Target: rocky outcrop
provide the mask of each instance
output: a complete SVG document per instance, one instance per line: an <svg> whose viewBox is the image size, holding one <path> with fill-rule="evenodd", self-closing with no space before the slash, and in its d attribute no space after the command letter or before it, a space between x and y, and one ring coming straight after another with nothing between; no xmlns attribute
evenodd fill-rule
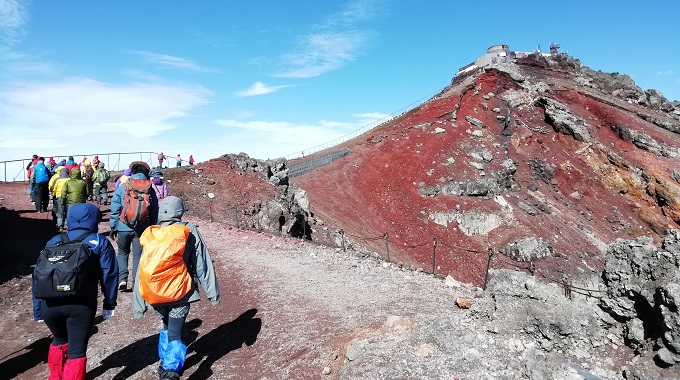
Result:
<svg viewBox="0 0 680 380"><path fill-rule="evenodd" d="M619 321L625 324L625 336L627 344L636 349L639 354L644 355L650 351L655 351L657 361L664 366L680 364L680 315L678 311L680 304L680 231L672 229L664 239L660 248L656 247L649 237L641 237L631 241L619 240L608 247L603 277L607 290L606 296L601 299L601 307Z"/></svg>
<svg viewBox="0 0 680 380"><path fill-rule="evenodd" d="M550 244L550 242L544 239L532 236L514 241L501 249L501 253L516 261L528 262L534 259L538 259L548 257L554 254L553 248Z"/></svg>
<svg viewBox="0 0 680 380"><path fill-rule="evenodd" d="M660 143L643 131L637 131L623 125L615 125L611 128L622 140L632 142L637 147L647 151L658 156L670 157L676 159L680 158L680 149Z"/></svg>
<svg viewBox="0 0 680 380"><path fill-rule="evenodd" d="M576 140L585 142L591 140L591 134L589 130L590 127L586 121L574 115L570 110L568 106L547 97L538 97L536 104L544 109L546 123L552 126L556 132L573 136Z"/></svg>
<svg viewBox="0 0 680 380"><path fill-rule="evenodd" d="M516 171L516 164L511 160L505 160L501 165L503 169L491 177L471 181L451 182L441 185L437 185L429 187L422 187L418 190L422 197L431 197L442 195L467 196L477 197L491 198L504 193L513 188L514 184L514 175ZM480 170L484 170L483 165Z"/></svg>

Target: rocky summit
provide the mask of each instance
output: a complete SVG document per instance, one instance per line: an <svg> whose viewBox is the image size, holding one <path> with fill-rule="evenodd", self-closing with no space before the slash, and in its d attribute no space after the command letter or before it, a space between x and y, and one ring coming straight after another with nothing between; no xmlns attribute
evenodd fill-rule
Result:
<svg viewBox="0 0 680 380"><path fill-rule="evenodd" d="M463 68L441 92L423 103L353 139L300 159L261 161L241 155L227 155L191 168L168 171L188 200L189 212L203 217L214 216L241 227L282 232L382 260L396 268L430 273L451 283L480 288L457 303L470 310L463 319L431 318L429 346L420 346L423 358L441 350L449 354L437 369L429 368L428 379L443 373L466 378L597 379L655 379L680 377L679 287L680 271L680 102L667 100L659 91L640 89L628 75L594 71L573 57L555 52L504 55L505 59L481 59ZM401 355L398 343L388 347L362 340L350 345L342 371L344 378L360 378L366 359ZM397 378L412 370L393 365Z"/></svg>

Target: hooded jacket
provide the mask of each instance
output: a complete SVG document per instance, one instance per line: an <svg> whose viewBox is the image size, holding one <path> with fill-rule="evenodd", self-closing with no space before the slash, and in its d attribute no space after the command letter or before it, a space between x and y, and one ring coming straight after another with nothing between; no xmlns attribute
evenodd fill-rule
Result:
<svg viewBox="0 0 680 380"><path fill-rule="evenodd" d="M64 166L71 172L73 168L77 168L80 166L76 164L75 164L74 160L72 156L69 156L68 160L66 161Z"/></svg>
<svg viewBox="0 0 680 380"><path fill-rule="evenodd" d="M48 183L50 179L51 175L50 171L47 168L42 160L33 166L32 171L30 177L30 183L35 184Z"/></svg>
<svg viewBox="0 0 680 380"><path fill-rule="evenodd" d="M151 185L155 192L159 200L159 202L169 195L168 187L161 177L152 177L151 180Z"/></svg>
<svg viewBox="0 0 680 380"><path fill-rule="evenodd" d="M200 300L200 295L197 283L201 285L208 299L214 305L220 303L220 293L214 266L206 245L196 225L187 222L186 226L190 229L190 233L183 257L188 270L192 277L192 290L182 300L162 305L170 305L194 302ZM180 222L184 212L184 203L180 198L173 196L167 196L159 205L159 225L167 226ZM142 298L139 292L139 286L135 285L133 292L133 318L140 318L148 309L150 305ZM139 270L135 284L140 284Z"/></svg>
<svg viewBox="0 0 680 380"><path fill-rule="evenodd" d="M131 174L131 170L129 169L125 169L123 173L117 180L114 185L114 190L116 190L120 185L125 183Z"/></svg>
<svg viewBox="0 0 680 380"><path fill-rule="evenodd" d="M70 172L70 179L65 182L61 195L62 203L70 206L79 203L85 203L87 198L87 189L85 181L81 177L81 172L79 168L75 167Z"/></svg>
<svg viewBox="0 0 680 380"><path fill-rule="evenodd" d="M124 196L125 196L126 186L124 185L115 189L111 200L110 217L110 226L111 230L124 231L130 231L135 230L140 235L148 226L157 224L158 210L158 200L154 190L150 187L150 208L148 211L148 221L140 221L135 228L119 220L122 211ZM143 173L137 173L130 176L131 179L148 179Z"/></svg>
<svg viewBox="0 0 680 380"><path fill-rule="evenodd" d="M110 174L105 168L105 164L101 162L97 165L97 169L95 172L94 177L95 185L101 186L103 187L107 187L108 179L110 178ZM102 178L106 178L105 180L101 181L100 182L100 177Z"/></svg>
<svg viewBox="0 0 680 380"><path fill-rule="evenodd" d="M64 185L69 178L68 170L62 166L57 168L57 173L52 177L49 183L49 189L53 195L57 198L61 198L62 192Z"/></svg>
<svg viewBox="0 0 680 380"><path fill-rule="evenodd" d="M88 231L92 233L83 240L90 249L98 261L101 270L99 282L103 293L103 308L107 310L113 310L117 304L118 268L115 251L113 247L106 237L98 233L98 224L101 214L98 208L92 204L84 203L72 205L67 217L68 233L69 239L75 239ZM57 235L48 241L46 245L53 245L61 241L61 235ZM94 300L88 299L83 301L87 304L96 303L96 297ZM69 301L69 303L81 303L79 302Z"/></svg>

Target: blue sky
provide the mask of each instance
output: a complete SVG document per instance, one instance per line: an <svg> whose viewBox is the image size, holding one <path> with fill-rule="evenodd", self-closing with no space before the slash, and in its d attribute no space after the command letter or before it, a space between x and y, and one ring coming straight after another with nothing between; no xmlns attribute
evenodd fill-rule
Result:
<svg viewBox="0 0 680 380"><path fill-rule="evenodd" d="M471 62L493 44L507 44L515 51L547 50L551 41L592 69L631 75L640 88L660 90L669 100L680 100L680 63L678 5L673 1L589 1L553 2L374 0L334 1L170 1L0 0L0 160L24 158L34 153L52 155L139 151L161 151L172 156L193 154L199 162L227 153L243 152L260 159L283 156L316 146L405 110L446 87L459 68Z"/></svg>

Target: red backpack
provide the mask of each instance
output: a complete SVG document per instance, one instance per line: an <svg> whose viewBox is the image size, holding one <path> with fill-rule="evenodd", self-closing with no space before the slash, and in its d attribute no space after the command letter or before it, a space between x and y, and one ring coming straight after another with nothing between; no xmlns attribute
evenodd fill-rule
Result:
<svg viewBox="0 0 680 380"><path fill-rule="evenodd" d="M150 206L150 193L151 181L146 179L129 178L125 185L125 191L120 218L121 221L133 227L134 227L140 222L144 223L148 221L149 210Z"/></svg>

